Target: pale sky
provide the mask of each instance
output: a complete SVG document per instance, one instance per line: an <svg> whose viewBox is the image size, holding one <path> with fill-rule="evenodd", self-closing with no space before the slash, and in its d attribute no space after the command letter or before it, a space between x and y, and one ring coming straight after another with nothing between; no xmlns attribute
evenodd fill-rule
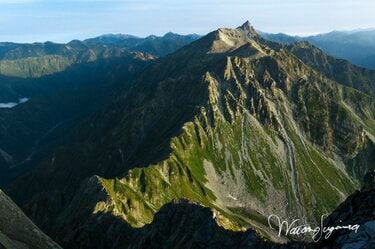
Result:
<svg viewBox="0 0 375 249"><path fill-rule="evenodd" d="M119 33L146 36L151 34L162 35L170 31L182 34L194 33L205 34L220 27L237 27L248 19L256 29L271 33L280 32L301 35L315 34L337 30L350 30L364 28L375 28L375 1L367 0L317 0L313 1L293 0L234 0L230 1L218 0L193 0L189 1L183 0L87 0L0 0L0 41L26 42L43 41L65 42L75 39L83 39L109 33Z"/></svg>

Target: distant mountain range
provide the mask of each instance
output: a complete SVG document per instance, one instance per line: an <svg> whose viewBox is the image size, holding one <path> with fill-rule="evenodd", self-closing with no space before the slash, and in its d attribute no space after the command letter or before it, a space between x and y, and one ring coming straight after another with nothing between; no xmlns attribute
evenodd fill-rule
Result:
<svg viewBox="0 0 375 249"><path fill-rule="evenodd" d="M34 78L53 73L60 72L75 64L91 62L100 59L116 56L120 56L124 51L129 52L139 52L148 53L155 57L164 56L189 43L199 38L199 35L180 35L172 33L168 33L162 37L154 36L149 36L145 38L140 38L128 35L105 35L82 41L74 40L66 44L58 44L50 42L26 44L8 43L0 43L0 74L5 76L26 78L30 77Z"/></svg>
<svg viewBox="0 0 375 249"><path fill-rule="evenodd" d="M173 52L178 48L183 46L200 38L201 36L195 34L187 35L181 35L170 32L161 37L153 35L149 36L145 38L141 38L129 35L123 35L119 34L115 35L111 34L105 35L90 39L84 40L85 43L93 45L100 44L111 46L116 46L127 49L129 51L139 51L152 54L159 57L164 56Z"/></svg>
<svg viewBox="0 0 375 249"><path fill-rule="evenodd" d="M332 56L339 58L345 59L358 66L359 66L371 69L375 69L375 29L370 29L368 30L346 31L335 31L328 33L305 37L295 36L291 36L283 33L273 34L261 32L261 34L265 39L286 44L302 41L307 41Z"/></svg>

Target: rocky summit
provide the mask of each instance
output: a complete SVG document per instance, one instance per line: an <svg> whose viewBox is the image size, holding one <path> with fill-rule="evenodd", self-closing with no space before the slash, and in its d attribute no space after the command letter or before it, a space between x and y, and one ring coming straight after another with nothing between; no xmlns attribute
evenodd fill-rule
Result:
<svg viewBox="0 0 375 249"><path fill-rule="evenodd" d="M216 248L218 244L236 248L246 248L253 243L253 248L274 248L265 240L284 244L293 241L302 241L294 246L310 247L308 238L300 237L278 236L278 231L269 227L267 219L273 213L283 220L300 218L307 223L318 225L323 214L330 213L360 187L367 172L374 169L375 116L374 83L370 75L352 65L345 73L357 72L356 77L342 76L336 71L327 71L342 64L312 46L292 47L269 42L258 35L250 23L246 23L235 29L218 29L162 58L155 60L132 78L128 88L121 90L113 101L84 120L74 127L68 140L46 156L31 172L17 179L7 190L33 221L64 247L69 248ZM185 200L203 207L193 208L184 202L179 209L178 200ZM201 221L210 222L203 227L195 225ZM199 218L201 213L212 219ZM304 55L315 54L314 59ZM319 58L325 58L324 64Z"/></svg>

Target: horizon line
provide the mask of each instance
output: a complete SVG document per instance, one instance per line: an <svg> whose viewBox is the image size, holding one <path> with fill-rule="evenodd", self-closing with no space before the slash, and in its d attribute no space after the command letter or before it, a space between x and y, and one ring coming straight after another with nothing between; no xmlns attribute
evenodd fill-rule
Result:
<svg viewBox="0 0 375 249"><path fill-rule="evenodd" d="M153 36L158 37L163 37L170 33L183 36L196 35L202 37L213 31L210 31L204 34L194 33L188 33L184 34L171 31L167 31L169 32L159 34L139 35L134 35L129 33L113 32L98 34L87 35L83 38L71 38L61 39L41 40L43 39L37 40L30 40L26 39L23 41L17 40L7 40L1 41L0 39L0 43L9 43L28 44L41 43L45 43L49 42L57 44L66 44L73 41L77 40L79 41L83 41L108 35L115 35L132 36L136 38L143 39ZM257 29L255 30L259 33L272 34L284 34L290 36L304 38L311 36L323 35L336 32L347 33L353 33L371 31L375 31L375 27L364 27L366 28L345 29L339 30L335 30L319 32L281 32L265 31ZM229 28L227 27L221 27L217 29L224 28ZM214 31L218 29L212 30Z"/></svg>

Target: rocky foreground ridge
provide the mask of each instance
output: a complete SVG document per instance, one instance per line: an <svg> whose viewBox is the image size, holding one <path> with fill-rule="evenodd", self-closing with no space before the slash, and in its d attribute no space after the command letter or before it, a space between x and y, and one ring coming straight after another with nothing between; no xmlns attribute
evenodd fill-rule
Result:
<svg viewBox="0 0 375 249"><path fill-rule="evenodd" d="M11 199L0 190L0 248L3 249L61 249L61 247L36 227L32 222L16 205Z"/></svg>

